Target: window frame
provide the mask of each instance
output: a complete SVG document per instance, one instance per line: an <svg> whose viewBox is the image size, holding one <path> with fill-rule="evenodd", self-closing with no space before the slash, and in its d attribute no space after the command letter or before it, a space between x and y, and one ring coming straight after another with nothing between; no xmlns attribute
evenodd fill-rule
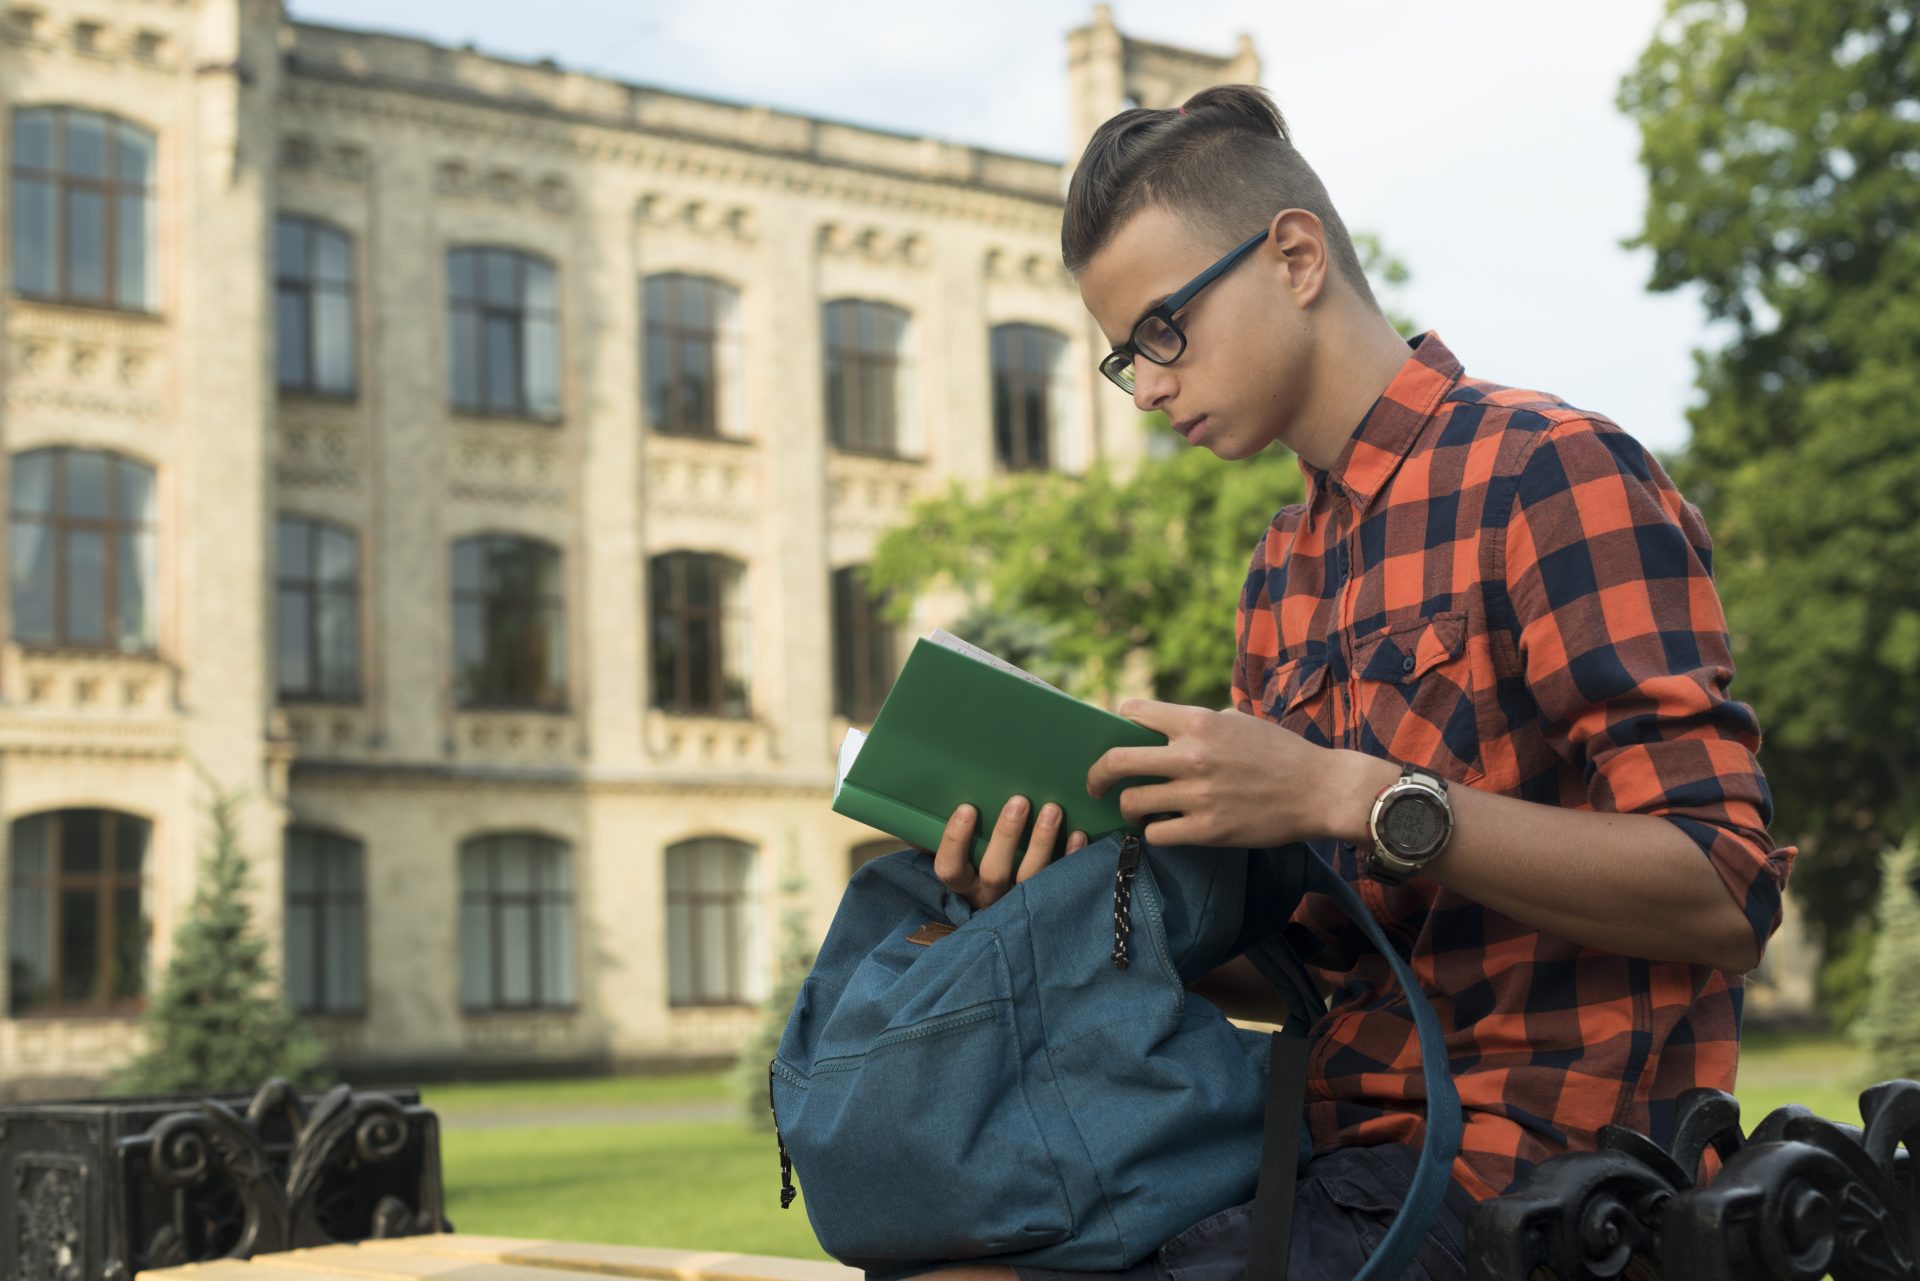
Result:
<svg viewBox="0 0 1920 1281"><path fill-rule="evenodd" d="M461 711L508 711L564 714L569 713L565 557L561 546L531 535L500 531L485 531L455 539L450 548L450 638L452 642L452 680L455 705ZM489 689L476 694L468 690L467 675L460 662L460 619L462 602L475 602L480 609L483 674L497 666L490 655L495 607L513 603L528 612L522 625L524 638L531 647L552 616L552 651L547 672L532 672L532 651L521 655L528 670L527 683L536 690L542 681L551 680L551 695L543 701L536 693L523 698ZM551 557L553 591L521 595L494 587L462 588L458 568L461 547L478 543L482 549L482 575L487 574L486 546L493 544L512 544L522 550L542 551ZM541 577L537 567L532 577ZM517 670L510 661L506 667Z"/></svg>
<svg viewBox="0 0 1920 1281"><path fill-rule="evenodd" d="M311 972L320 995L317 1003L304 1003L288 990L287 998L297 1014L331 1017L364 1017L367 1013L368 951L365 843L344 833L312 824L291 824L284 830L283 909L288 920L298 907L313 911ZM337 913L358 915L357 989L347 1001L335 1002L330 991L328 960L336 944L329 938L329 923ZM317 890L295 890L291 867L296 841L302 838L313 840ZM328 862L340 854L357 861L356 889L334 889L328 885ZM285 989L292 968L283 961L291 945L291 931L283 924L281 934L283 957L282 984Z"/></svg>
<svg viewBox="0 0 1920 1281"><path fill-rule="evenodd" d="M747 566L725 554L681 549L655 554L648 562L649 600L648 608L650 675L649 706L667 714L752 719L752 690L749 670L734 670L729 637L746 632L747 618L729 612L729 597L745 598ZM709 666L711 702L702 704L692 698L693 666L689 634L695 622L707 622L714 647ZM687 566L695 557L705 561L713 586L711 605L692 604L687 598ZM670 698L662 687L662 630L670 631L673 638L669 660L673 669L673 690ZM737 703L729 695L730 679L741 686Z"/></svg>
<svg viewBox="0 0 1920 1281"><path fill-rule="evenodd" d="M20 289L17 273L9 272L10 290L15 296L32 301L149 316L159 315L159 290L157 250L157 183L160 166L157 131L112 112L66 102L14 106L9 119L9 263L21 231L17 217L19 181L47 182L55 189L52 249L57 282L51 294L31 293ZM72 293L69 244L71 195L77 189L96 195L102 201L101 250L103 297L89 298ZM142 284L149 296L134 304L119 299L120 209L122 196L138 196L143 210ZM72 173L67 168L68 117L75 113L98 118L104 122L106 171L104 179ZM29 169L18 156L16 128L23 116L39 113L51 116L53 167L49 169ZM152 161L148 182L139 184L121 180L118 130L124 128L144 137Z"/></svg>
<svg viewBox="0 0 1920 1281"><path fill-rule="evenodd" d="M666 847L663 862L667 926L663 939L667 947L667 993L669 1010L752 1008L756 1003L752 994L751 955L753 920L751 915L758 902L755 884L760 850L754 844L731 837L711 834L682 839ZM708 891L675 884L676 859L691 860L709 851L745 857L744 889ZM727 973L722 996L713 999L704 996L699 908L715 906L722 908L728 945L724 950ZM695 995L687 999L677 999L671 941L676 910L687 923L687 955L692 968L686 976L686 988Z"/></svg>
<svg viewBox="0 0 1920 1281"><path fill-rule="evenodd" d="M346 706L359 705L364 699L364 675L362 663L364 640L360 603L362 555L358 530L346 523L301 512L282 512L276 517L274 555L274 682L276 702L321 703ZM324 693L315 677L321 668L321 597L344 594L319 577L319 537L328 533L347 536L353 551L351 585L344 593L352 615L351 689L344 692ZM289 689L280 683L280 669L283 639L279 629L279 602L287 591L305 592L307 603L308 684L304 689ZM288 579L281 566L283 528L292 522L308 526L309 554L305 579Z"/></svg>
<svg viewBox="0 0 1920 1281"><path fill-rule="evenodd" d="M112 449L60 444L18 451L9 457L10 487L8 507L9 539L16 538L19 524L35 522L46 527L53 546L53 636L49 639L25 638L20 633L15 583L10 570L10 630L13 641L28 650L103 653L140 657L159 656L159 567L158 470L138 458ZM70 540L75 531L97 534L102 542L101 580L103 641L76 639L68 633ZM148 540L153 568L151 581L142 583L152 641L137 647L122 645L113 639L121 629L119 613L120 543L123 533L138 546L143 539ZM107 460L104 505L107 515L99 517L67 515L68 459L75 454L97 455ZM16 509L11 490L13 476L23 459L48 454L52 463L52 481L45 513L24 513ZM121 518L121 466L135 467L147 473L155 517L144 522Z"/></svg>
<svg viewBox="0 0 1920 1281"><path fill-rule="evenodd" d="M870 298L841 298L822 303L823 407L829 444L839 451L901 460L911 458L905 443L912 361L910 351L912 312L898 304ZM866 402L863 390L870 377L880 385L892 387L892 398L884 422L876 426L865 421ZM872 315L877 345L868 348L859 339L862 318ZM890 348L877 343L881 323L897 323ZM840 412L835 412L836 389Z"/></svg>
<svg viewBox="0 0 1920 1281"><path fill-rule="evenodd" d="M895 630L881 616L881 604L867 592L864 577L867 565L848 565L830 571L830 608L833 673L833 712L856 724L871 724L898 672Z"/></svg>
<svg viewBox="0 0 1920 1281"><path fill-rule="evenodd" d="M151 965L151 927L147 875L152 850L154 823L140 815L100 806L72 806L20 815L9 824L9 850L18 850L20 824L42 820L50 826L46 847L53 870L31 878L20 870L17 858L10 858L8 871L9 931L11 935L11 906L32 890L44 890L52 909L48 922L52 971L47 977L51 997L41 1002L25 1006L19 986L9 983L7 1014L10 1018L138 1016L146 1009ZM68 890L92 890L98 898L93 927L99 934L94 947L96 972L93 995L86 1000L68 1001L61 996L64 921L59 899ZM117 890L134 889L138 900L139 956L137 982L141 994L130 997L110 996L121 975L116 954ZM98 872L70 872L65 869L64 824L68 815L101 815L101 866ZM139 835L137 871L120 871L123 839L119 834L122 819ZM11 945L6 956L11 967Z"/></svg>
<svg viewBox="0 0 1920 1281"><path fill-rule="evenodd" d="M457 939L456 983L459 989L459 1009L466 1015L575 1012L580 1008L579 987L577 893L573 870L573 844L542 831L514 829L479 833L462 840L458 846L456 870L460 910L457 914L457 931L467 929L467 907L475 900L486 909L489 1002L475 1005L466 999L465 935ZM555 891L543 882L543 870L531 870L532 887L524 892L500 889L499 856L507 841L533 841L550 862L565 862L567 888ZM504 999L503 913L516 907L528 912L529 1002L515 1004ZM565 999L546 999L543 907L558 904L566 910L567 947L573 951L571 994ZM466 867L469 854L487 856L487 888L475 891L467 886Z"/></svg>
<svg viewBox="0 0 1920 1281"><path fill-rule="evenodd" d="M447 402L452 411L463 416L557 423L564 418L565 365L562 337L559 268L554 260L529 249L497 244L450 245L444 257L446 285ZM491 405L485 388L488 320L510 319L516 373L514 404L506 407ZM529 396L528 325L537 315L548 322L552 333L554 382L552 408L533 406ZM469 310L477 317L474 332L477 349L470 355L477 382L475 401L462 401L457 372L459 332L456 315ZM485 297L486 255L507 255L513 262L516 300L512 305L491 301ZM552 277L553 301L550 308L536 308L528 302L526 268L531 263L545 267ZM456 299L454 258L464 254L473 255L473 297Z"/></svg>
<svg viewBox="0 0 1920 1281"><path fill-rule="evenodd" d="M312 215L282 212L275 215L274 287L276 314L282 293L295 292L301 295L301 304L306 316L306 349L303 356L308 380L303 384L290 384L282 379L278 361L278 334L275 340L275 378L277 390L283 395L350 403L357 400L359 367L357 297L357 239L350 231ZM321 293L344 295L347 330L345 345L349 362L347 384L343 390L318 386L318 298ZM277 250L277 237L282 223L298 225L302 236L306 273L304 278L282 275ZM319 280L315 266L321 236L335 236L344 242L348 276L344 283Z"/></svg>
<svg viewBox="0 0 1920 1281"><path fill-rule="evenodd" d="M743 440L737 424L723 421L722 406L730 395L723 391L744 374L741 334L722 323L723 303L737 310L742 290L719 277L676 271L649 273L641 282L642 337L642 409L649 430L663 435L716 440ZM704 345L709 355L710 387L704 424L688 425L681 372L686 368L685 348ZM657 340L673 352L673 373L666 396L670 410L665 421L655 411L653 389L658 371L652 369L651 353ZM681 319L681 291L691 286L706 291L706 326L696 327ZM667 316L658 316L649 301L656 286L665 292Z"/></svg>
<svg viewBox="0 0 1920 1281"><path fill-rule="evenodd" d="M1062 460L1054 457L1056 435L1066 425L1061 422L1064 407L1056 403L1054 388L1069 347L1067 336L1047 326L1018 321L994 325L990 331L991 404L994 423L994 460L997 467L1008 472L1057 470ZM1034 368L1026 362L1029 335L1053 344L1053 362ZM1042 408L1042 421L1036 424L1028 420L1029 397L1037 390ZM1038 462L1030 451L1036 439L1040 445Z"/></svg>

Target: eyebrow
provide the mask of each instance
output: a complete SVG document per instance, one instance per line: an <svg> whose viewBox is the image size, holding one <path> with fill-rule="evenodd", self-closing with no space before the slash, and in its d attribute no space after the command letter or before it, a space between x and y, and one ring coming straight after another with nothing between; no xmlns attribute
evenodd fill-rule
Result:
<svg viewBox="0 0 1920 1281"><path fill-rule="evenodd" d="M1128 340L1141 321L1165 303L1173 294L1166 294L1151 300L1128 326L1126 331ZM1116 352L1121 349L1121 345L1115 345L1110 349Z"/></svg>

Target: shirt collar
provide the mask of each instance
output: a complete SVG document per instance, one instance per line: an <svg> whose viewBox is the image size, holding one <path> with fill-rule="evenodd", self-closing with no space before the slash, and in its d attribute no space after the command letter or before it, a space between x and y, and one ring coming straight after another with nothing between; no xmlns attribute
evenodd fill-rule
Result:
<svg viewBox="0 0 1920 1281"><path fill-rule="evenodd" d="M1389 481L1442 400L1462 376L1464 367L1432 329L1409 341L1410 355L1361 421L1329 468L1321 470L1300 459L1299 464L1309 484L1307 508L1310 514L1329 483L1344 491L1357 511L1364 510Z"/></svg>

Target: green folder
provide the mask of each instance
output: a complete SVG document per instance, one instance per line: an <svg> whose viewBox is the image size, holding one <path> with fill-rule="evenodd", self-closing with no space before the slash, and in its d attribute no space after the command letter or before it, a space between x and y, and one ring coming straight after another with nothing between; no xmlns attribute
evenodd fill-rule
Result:
<svg viewBox="0 0 1920 1281"><path fill-rule="evenodd" d="M1166 736L1061 692L979 650L976 658L949 645L973 648L941 633L917 641L863 742L855 729L842 747L833 810L926 850L937 850L948 819L959 805L970 802L980 814L971 857L977 866L985 856L989 835L1007 798L1023 794L1032 804L1018 850L1024 854L1039 808L1052 801L1063 810L1056 855L1072 830L1085 831L1091 840L1118 830L1141 830L1122 816L1117 799L1126 786L1165 780L1147 777L1122 779L1097 799L1086 795L1086 775L1095 761L1113 746L1164 746Z"/></svg>

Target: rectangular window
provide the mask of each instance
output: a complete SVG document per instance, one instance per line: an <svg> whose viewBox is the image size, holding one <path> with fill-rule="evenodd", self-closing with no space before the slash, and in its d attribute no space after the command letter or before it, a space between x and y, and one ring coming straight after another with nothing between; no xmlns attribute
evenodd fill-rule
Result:
<svg viewBox="0 0 1920 1281"><path fill-rule="evenodd" d="M360 699L359 677L358 550L356 533L326 521L285 515L278 520L276 538L276 670L279 699L356 702Z"/></svg>
<svg viewBox="0 0 1920 1281"><path fill-rule="evenodd" d="M885 455L898 455L912 434L903 429L903 418L909 411L904 399L911 380L907 312L887 304L860 300L843 300L827 303L823 311L824 371L829 440L841 448Z"/></svg>
<svg viewBox="0 0 1920 1281"><path fill-rule="evenodd" d="M347 234L303 217L280 215L275 224L276 358L278 385L282 391L346 398L355 395L352 249Z"/></svg>
<svg viewBox="0 0 1920 1281"><path fill-rule="evenodd" d="M289 999L299 1013L358 1014L365 1011L365 899L363 878L364 846L350 838L310 828L294 827L286 834L285 979Z"/></svg>
<svg viewBox="0 0 1920 1281"><path fill-rule="evenodd" d="M532 255L509 249L476 248L451 250L448 255L449 393L454 408L463 412L552 419L559 416L561 374L556 276L552 265Z"/></svg>
<svg viewBox="0 0 1920 1281"><path fill-rule="evenodd" d="M151 652L158 641L154 607L156 577L154 479L152 470L110 452L56 447L17 454L12 461L10 559L14 638L22 644Z"/></svg>
<svg viewBox="0 0 1920 1281"><path fill-rule="evenodd" d="M834 711L856 723L870 723L878 712L895 675L894 631L881 616L880 605L868 596L863 567L849 567L832 572L831 585L834 655Z"/></svg>
<svg viewBox="0 0 1920 1281"><path fill-rule="evenodd" d="M747 610L743 568L726 558L702 553L675 552L652 558L650 566L655 707L676 713L743 717L750 714Z"/></svg>
<svg viewBox="0 0 1920 1281"><path fill-rule="evenodd" d="M544 836L517 833L477 837L461 846L460 987L463 1008L475 1011L574 1007L577 1001L574 955L571 851L565 843Z"/></svg>
<svg viewBox="0 0 1920 1281"><path fill-rule="evenodd" d="M21 295L66 303L149 311L157 304L156 265L153 241L153 136L106 114L65 107L39 107L14 111L12 131L11 216L13 287Z"/></svg>
<svg viewBox="0 0 1920 1281"><path fill-rule="evenodd" d="M454 548L453 632L456 697L460 706L559 711L566 706L565 626L559 550L541 542L504 535L482 535L457 542Z"/></svg>

